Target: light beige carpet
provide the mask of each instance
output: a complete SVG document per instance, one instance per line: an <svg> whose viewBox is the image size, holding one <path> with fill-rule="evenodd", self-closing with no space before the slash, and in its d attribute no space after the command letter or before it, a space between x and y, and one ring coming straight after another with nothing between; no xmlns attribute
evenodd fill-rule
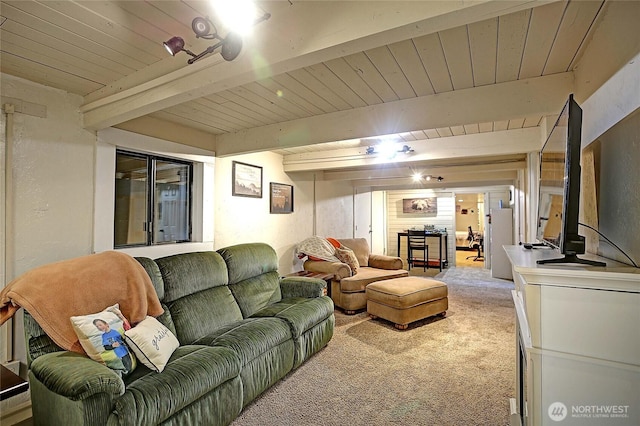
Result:
<svg viewBox="0 0 640 426"><path fill-rule="evenodd" d="M478 268L453 268L438 275L449 287L449 309L445 318L424 320L413 324L405 331L400 331L384 320L370 320L365 312L350 317L336 310L336 327L334 336L329 345L249 405L235 422L233 426L306 425L488 425L493 426L508 425L508 398L514 396L515 358L515 316L510 292L513 282L490 278L489 271Z"/></svg>

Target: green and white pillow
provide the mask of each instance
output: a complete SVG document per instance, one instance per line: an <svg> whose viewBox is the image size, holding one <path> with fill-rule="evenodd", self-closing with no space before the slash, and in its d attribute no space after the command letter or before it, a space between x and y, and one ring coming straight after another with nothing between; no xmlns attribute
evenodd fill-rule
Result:
<svg viewBox="0 0 640 426"><path fill-rule="evenodd" d="M119 305L115 304L98 313L80 316L74 316L70 318L72 325L81 345L90 358L107 366L125 375L133 371L136 366L136 359L127 346L124 339L125 330L130 328L128 320L124 317L119 309Z"/></svg>

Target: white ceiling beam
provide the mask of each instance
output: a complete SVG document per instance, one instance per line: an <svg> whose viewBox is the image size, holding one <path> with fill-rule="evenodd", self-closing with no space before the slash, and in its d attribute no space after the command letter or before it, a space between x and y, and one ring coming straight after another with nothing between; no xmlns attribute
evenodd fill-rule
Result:
<svg viewBox="0 0 640 426"><path fill-rule="evenodd" d="M512 184L517 178L517 171L499 171L497 172L474 175L465 174L453 175L445 175L442 182L433 181L416 183L409 177L405 178L385 179L353 180L350 181L351 185L355 187L395 188L412 189L434 188L473 186L504 185Z"/></svg>
<svg viewBox="0 0 640 426"><path fill-rule="evenodd" d="M100 99L91 94L86 104L81 107L85 127L94 130L111 126L194 99L264 78L357 52L418 36L537 6L550 2L543 0L512 0L508 2L476 0L463 2L437 1L306 2L298 2L273 14L269 20L256 26L254 37L246 42L242 54L232 62L222 61L217 54L191 66L181 68L161 77L150 67L140 72L153 77L149 82L131 87L131 82L145 80L131 77L119 85L117 81L106 93L112 93ZM182 55L174 60L187 60L186 56ZM122 89L119 93L113 93L113 87Z"/></svg>
<svg viewBox="0 0 640 426"><path fill-rule="evenodd" d="M219 156L272 150L335 141L468 124L512 119L530 116L559 114L573 85L573 72L567 72L553 75L472 88L336 112L219 135L216 139L216 150Z"/></svg>
<svg viewBox="0 0 640 426"><path fill-rule="evenodd" d="M322 180L328 181L329 180L373 180L382 179L405 178L412 175L416 172L420 172L423 176L430 175L435 177L446 175L461 175L466 174L475 175L506 171L516 171L526 168L526 163L523 159L522 161L492 162L488 164L470 164L450 166L441 166L417 165L405 167L397 167L381 169L356 170L348 171L327 171L323 173Z"/></svg>
<svg viewBox="0 0 640 426"><path fill-rule="evenodd" d="M400 155L392 161L380 156L364 154L364 148L360 149L361 154L354 154L352 149L315 153L314 158L310 160L305 154L288 155L283 158L284 172L296 172L316 170L323 170L327 171L347 167L361 167L366 166L373 167L393 164L414 163L444 159L448 159L454 162L456 158L495 156L525 153L539 151L542 145L541 132L539 126L531 128L517 129L486 133L446 137L424 141L418 146L417 141L411 143L415 152L410 155ZM339 156L345 152L349 155ZM316 155L323 154L322 158Z"/></svg>

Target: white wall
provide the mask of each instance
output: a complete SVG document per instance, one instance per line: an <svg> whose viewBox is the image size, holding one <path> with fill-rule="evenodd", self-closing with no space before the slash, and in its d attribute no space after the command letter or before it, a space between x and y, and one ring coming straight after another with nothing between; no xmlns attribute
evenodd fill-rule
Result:
<svg viewBox="0 0 640 426"><path fill-rule="evenodd" d="M81 97L2 74L0 82L0 87L3 97L9 97L45 106L47 117L41 118L19 113L14 114L13 168L13 200L5 200L4 190L2 197L13 217L13 223L8 225L14 237L13 243L5 247L9 262L6 272L8 281L35 267L58 260L89 254L92 247L95 133L83 130L78 108L82 103ZM22 310L14 319L14 357L24 363L26 359L22 322ZM6 115L0 117L2 132L2 176L4 176ZM9 405L16 405L16 400L3 401L1 412ZM2 349L7 348L6 341L1 341ZM25 395L17 398L29 398Z"/></svg>
<svg viewBox="0 0 640 426"><path fill-rule="evenodd" d="M354 238L354 232L353 225L354 221L354 202L353 187L348 182L332 181L316 181L316 235L327 237L342 238Z"/></svg>
<svg viewBox="0 0 640 426"><path fill-rule="evenodd" d="M279 262L279 272L283 275L303 268L294 256L295 244L312 234L313 222L313 181L307 180L294 181L283 171L282 156L274 153L257 153L216 159L215 229L214 246L217 249L241 243L263 242L272 246L277 251ZM232 196L232 161L237 161L261 167L263 172L262 185L262 198L255 198ZM270 214L269 193L270 182L294 185L294 211L290 214Z"/></svg>

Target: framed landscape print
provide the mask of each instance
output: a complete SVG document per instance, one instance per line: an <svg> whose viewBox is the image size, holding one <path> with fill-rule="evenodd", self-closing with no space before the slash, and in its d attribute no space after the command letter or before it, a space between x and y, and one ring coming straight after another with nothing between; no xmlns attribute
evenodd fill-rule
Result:
<svg viewBox="0 0 640 426"><path fill-rule="evenodd" d="M403 199L403 213L416 213L437 214L437 197L429 197L427 198L423 198Z"/></svg>
<svg viewBox="0 0 640 426"><path fill-rule="evenodd" d="M232 196L242 196L247 197L262 198L262 167L252 165L235 161L232 161Z"/></svg>
<svg viewBox="0 0 640 426"><path fill-rule="evenodd" d="M293 212L293 186L291 185L270 182L270 213L275 214L285 214Z"/></svg>

